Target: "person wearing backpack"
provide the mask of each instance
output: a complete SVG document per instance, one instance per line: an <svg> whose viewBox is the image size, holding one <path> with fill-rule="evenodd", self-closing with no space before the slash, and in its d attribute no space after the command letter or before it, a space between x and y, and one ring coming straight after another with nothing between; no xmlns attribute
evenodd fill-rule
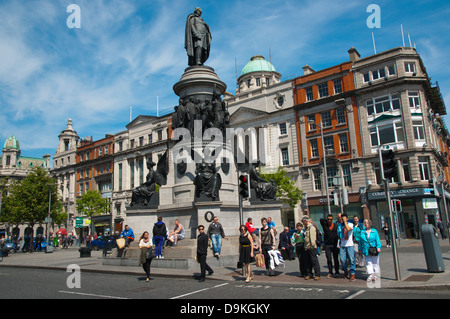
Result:
<svg viewBox="0 0 450 319"><path fill-rule="evenodd" d="M302 217L302 222L305 227L305 236L304 247L306 254L306 259L305 257L306 265L306 273L305 280L310 280L313 276L312 272L314 268L314 280L320 280L320 267L317 254L317 228L313 225L311 220L309 216L306 215Z"/></svg>
<svg viewBox="0 0 450 319"><path fill-rule="evenodd" d="M154 224L153 231L153 237L155 245L156 254L156 258L158 259L160 258L164 258L163 255L163 246L166 234L167 234L167 229L165 223L162 222L162 217L160 216L159 215L157 223Z"/></svg>

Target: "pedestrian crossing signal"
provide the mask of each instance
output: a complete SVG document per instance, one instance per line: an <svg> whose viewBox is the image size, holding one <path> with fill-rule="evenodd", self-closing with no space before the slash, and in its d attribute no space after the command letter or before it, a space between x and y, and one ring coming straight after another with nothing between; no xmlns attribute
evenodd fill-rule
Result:
<svg viewBox="0 0 450 319"><path fill-rule="evenodd" d="M249 180L248 175L244 174L239 176L239 194L244 198L249 198Z"/></svg>

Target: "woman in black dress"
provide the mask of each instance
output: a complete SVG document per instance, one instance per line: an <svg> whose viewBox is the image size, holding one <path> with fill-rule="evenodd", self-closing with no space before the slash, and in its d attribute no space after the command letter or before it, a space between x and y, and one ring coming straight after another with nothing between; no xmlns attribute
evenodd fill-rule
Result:
<svg viewBox="0 0 450 319"><path fill-rule="evenodd" d="M251 266L250 264L254 256L253 253L253 243L252 236L249 234L245 225L241 225L239 229L240 233L239 242L239 260L242 264L244 270L246 267L247 276L246 283L250 282L253 278L253 275L251 271Z"/></svg>

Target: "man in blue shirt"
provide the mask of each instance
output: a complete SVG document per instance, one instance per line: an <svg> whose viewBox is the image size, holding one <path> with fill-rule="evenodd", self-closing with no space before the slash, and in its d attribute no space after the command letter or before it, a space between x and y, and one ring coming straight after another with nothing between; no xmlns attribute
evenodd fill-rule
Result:
<svg viewBox="0 0 450 319"><path fill-rule="evenodd" d="M121 238L125 238L125 247L129 247L129 245L133 240L134 242L135 237L132 229L127 225L125 225L125 229L122 232L120 236Z"/></svg>

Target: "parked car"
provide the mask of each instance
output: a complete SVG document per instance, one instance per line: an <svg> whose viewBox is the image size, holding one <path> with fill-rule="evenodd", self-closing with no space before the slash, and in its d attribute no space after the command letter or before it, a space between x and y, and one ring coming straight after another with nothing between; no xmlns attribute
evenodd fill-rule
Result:
<svg viewBox="0 0 450 319"><path fill-rule="evenodd" d="M14 245L11 239L6 239L6 241L3 247L3 249L5 249L9 252L13 250L14 246Z"/></svg>
<svg viewBox="0 0 450 319"><path fill-rule="evenodd" d="M100 236L98 238L91 241L90 246L93 250L97 251L101 249L104 249L105 243L104 237ZM113 236L108 236L107 239L107 241L111 248L117 248L116 240L115 240Z"/></svg>

